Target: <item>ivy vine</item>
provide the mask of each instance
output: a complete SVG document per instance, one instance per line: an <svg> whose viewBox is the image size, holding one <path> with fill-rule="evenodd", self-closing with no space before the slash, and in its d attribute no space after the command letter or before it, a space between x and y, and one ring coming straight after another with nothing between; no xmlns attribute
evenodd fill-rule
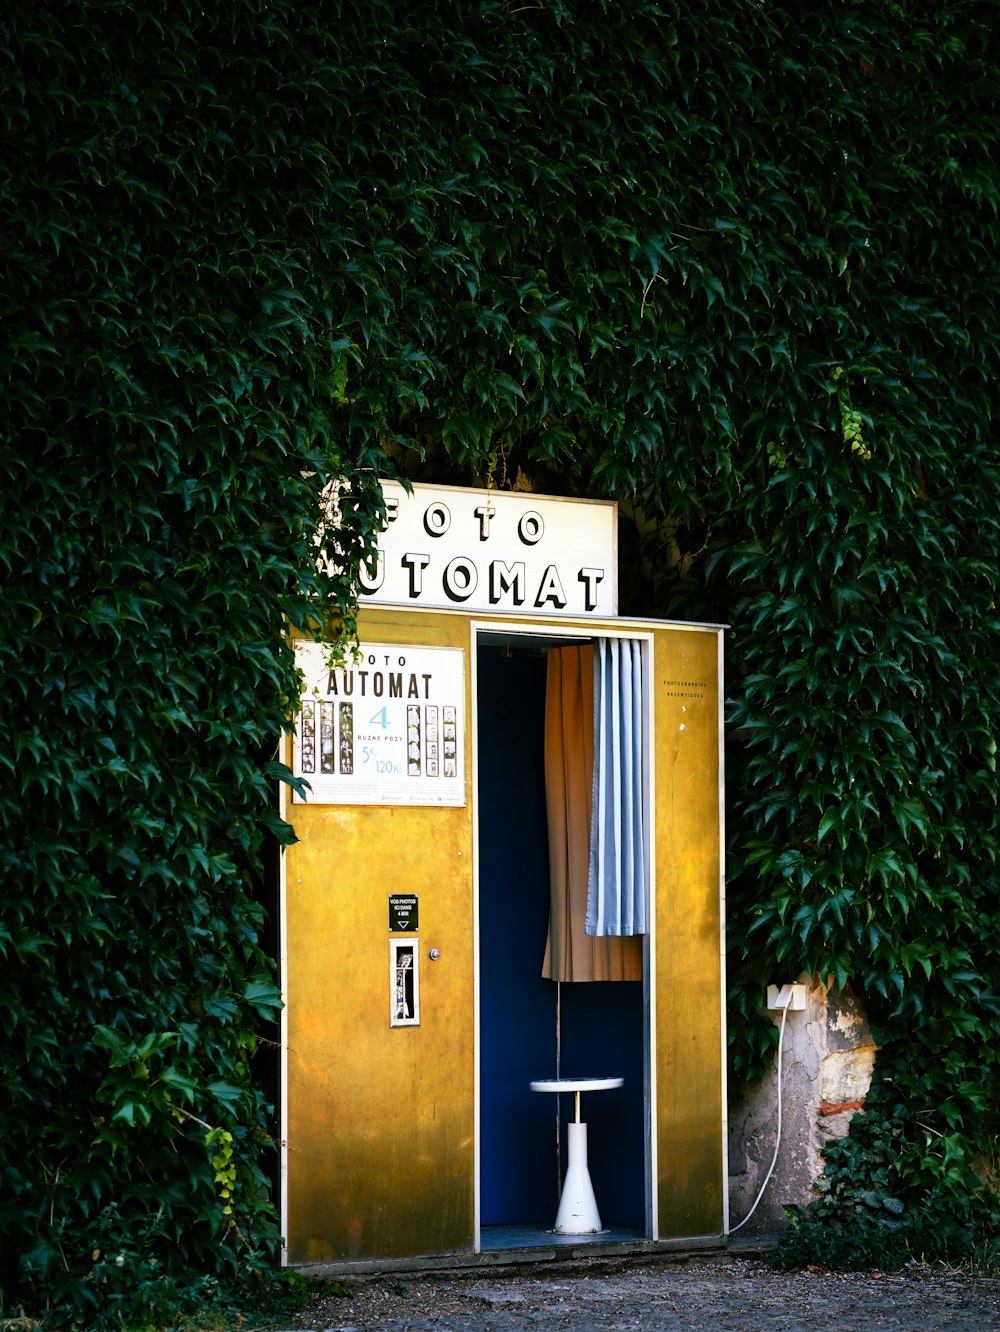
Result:
<svg viewBox="0 0 1000 1332"><path fill-rule="evenodd" d="M324 622L351 639L357 569L371 556L382 516L379 474L620 499L623 611L728 622L730 1011L734 1088L760 1073L774 1046L762 986L807 968L864 994L904 1113L891 1121L926 1164L925 1125L971 1166L998 1104L1000 910L997 887L995 588L1000 482L996 436L1000 296L994 11L982 0L919 7L904 0L824 6L694 3L324 5L274 0L150 9L116 0L11 0L0 17L0 422L3 736L0 1016L10 1044L0 1077L0 1248L5 1296L100 1315L94 1264L134 1231L164 1268L233 1273L269 1263L278 1235L264 1175L268 1114L252 1068L257 1029L278 1004L260 899L261 858L290 835L276 816L274 751L298 689L285 629ZM171 1105L232 1133L232 1157L219 1166ZM336 482L341 505L318 564L314 540L321 495ZM956 1160L914 1174L899 1189L952 1188ZM219 1172L242 1210L238 1236L229 1225Z"/></svg>

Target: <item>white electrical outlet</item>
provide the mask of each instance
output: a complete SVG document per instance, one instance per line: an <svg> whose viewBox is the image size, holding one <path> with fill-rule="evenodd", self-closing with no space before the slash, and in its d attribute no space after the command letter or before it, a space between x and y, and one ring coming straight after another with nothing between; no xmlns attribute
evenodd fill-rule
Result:
<svg viewBox="0 0 1000 1332"><path fill-rule="evenodd" d="M778 1011L785 1009L791 1011L802 1011L806 1009L807 988L806 984L788 984L779 986L773 984L768 986L767 993L767 1006L769 1010Z"/></svg>

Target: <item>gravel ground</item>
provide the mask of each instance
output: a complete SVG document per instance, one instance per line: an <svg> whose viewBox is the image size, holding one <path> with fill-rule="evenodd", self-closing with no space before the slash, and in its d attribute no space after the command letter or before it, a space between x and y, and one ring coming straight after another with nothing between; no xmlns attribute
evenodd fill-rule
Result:
<svg viewBox="0 0 1000 1332"><path fill-rule="evenodd" d="M317 1332L404 1332L519 1332L520 1328L586 1332L590 1329L662 1329L671 1332L872 1332L895 1329L905 1332L1000 1332L1000 1280L962 1277L948 1273L917 1270L898 1275L815 1271L777 1272L762 1259L723 1256L682 1261L639 1261L613 1270L545 1271L500 1276L495 1273L382 1279L346 1284L351 1294L324 1293L296 1327Z"/></svg>

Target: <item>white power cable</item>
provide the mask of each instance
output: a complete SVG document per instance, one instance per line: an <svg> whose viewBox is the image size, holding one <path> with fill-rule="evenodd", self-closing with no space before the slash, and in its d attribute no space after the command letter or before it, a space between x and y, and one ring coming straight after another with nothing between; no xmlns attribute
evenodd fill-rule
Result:
<svg viewBox="0 0 1000 1332"><path fill-rule="evenodd" d="M750 1210L740 1223L730 1229L729 1233L733 1234L749 1221L760 1202L777 1162L782 1130L782 1050L785 1025L788 1011L787 1002L782 1011L782 1017L780 1027L777 1054L777 1129L774 1153L770 1166L756 1198Z"/></svg>

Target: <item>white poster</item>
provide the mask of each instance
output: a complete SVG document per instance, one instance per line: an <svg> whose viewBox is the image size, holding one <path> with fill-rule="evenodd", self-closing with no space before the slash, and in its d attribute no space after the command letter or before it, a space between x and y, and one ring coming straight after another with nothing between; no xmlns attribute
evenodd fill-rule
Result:
<svg viewBox="0 0 1000 1332"><path fill-rule="evenodd" d="M460 649L372 643L361 644L357 657L343 665L331 665L328 651L321 644L296 642L296 656L305 679L302 707L295 726L293 772L309 784L306 802L328 804L464 806L466 802L465 778L465 653Z"/></svg>

